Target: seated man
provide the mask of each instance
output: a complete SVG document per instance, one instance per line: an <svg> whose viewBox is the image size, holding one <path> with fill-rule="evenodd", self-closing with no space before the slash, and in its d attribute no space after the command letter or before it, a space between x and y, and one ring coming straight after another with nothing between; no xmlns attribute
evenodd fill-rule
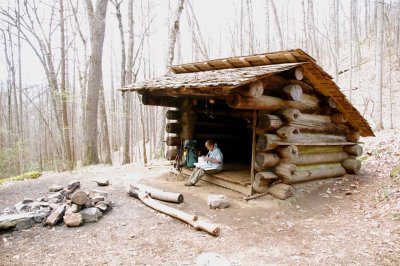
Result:
<svg viewBox="0 0 400 266"><path fill-rule="evenodd" d="M223 170L223 155L221 151L217 146L218 145L211 140L206 140L205 147L209 150L207 156L202 156L204 163L201 164L196 162L196 166L188 180L185 184L185 186L192 186L196 184L202 177L206 173L215 173L219 172Z"/></svg>

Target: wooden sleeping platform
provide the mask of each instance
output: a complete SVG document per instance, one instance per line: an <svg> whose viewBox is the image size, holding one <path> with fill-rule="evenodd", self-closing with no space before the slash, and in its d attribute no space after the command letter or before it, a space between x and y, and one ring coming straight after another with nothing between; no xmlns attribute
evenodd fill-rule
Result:
<svg viewBox="0 0 400 266"><path fill-rule="evenodd" d="M250 183L251 185L250 165L242 164L234 164L224 164L224 170L218 173L212 174L206 174L201 180L209 182L241 193L247 196L251 194L251 188ZM182 168L182 174L188 176L192 173L192 169Z"/></svg>

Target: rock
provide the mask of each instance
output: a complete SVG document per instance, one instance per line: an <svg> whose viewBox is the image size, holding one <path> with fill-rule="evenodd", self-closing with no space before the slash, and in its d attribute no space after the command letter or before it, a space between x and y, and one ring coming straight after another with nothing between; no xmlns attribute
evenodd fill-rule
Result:
<svg viewBox="0 0 400 266"><path fill-rule="evenodd" d="M88 198L86 202L84 203L84 207L87 208L94 207L95 205L92 199Z"/></svg>
<svg viewBox="0 0 400 266"><path fill-rule="evenodd" d="M49 199L46 197L39 197L41 198L37 198L36 201L37 202L48 202Z"/></svg>
<svg viewBox="0 0 400 266"><path fill-rule="evenodd" d="M11 208L10 207L6 207L3 211L4 214L12 214L13 212Z"/></svg>
<svg viewBox="0 0 400 266"><path fill-rule="evenodd" d="M50 203L48 202L37 202L37 205L41 207L49 207L50 205Z"/></svg>
<svg viewBox="0 0 400 266"><path fill-rule="evenodd" d="M221 255L217 253L213 252L207 252L200 254L196 259L196 266L229 266L231 265L230 261L225 258Z"/></svg>
<svg viewBox="0 0 400 266"><path fill-rule="evenodd" d="M29 198L24 198L24 201L23 199L22 204L27 204L32 203L35 201L33 199Z"/></svg>
<svg viewBox="0 0 400 266"><path fill-rule="evenodd" d="M52 212L46 220L46 225L54 226L55 225L62 220L62 218L65 212L66 206L67 205L63 204L56 209L52 211Z"/></svg>
<svg viewBox="0 0 400 266"><path fill-rule="evenodd" d="M65 195L63 191L61 191L63 190L59 191L55 193L49 195L48 197L49 201L52 199L58 199L62 200Z"/></svg>
<svg viewBox="0 0 400 266"><path fill-rule="evenodd" d="M83 205L87 202L88 198L88 197L87 193L81 190L77 190L79 191L75 191L71 196L71 202L79 205Z"/></svg>
<svg viewBox="0 0 400 266"><path fill-rule="evenodd" d="M40 212L36 212L33 218L33 219L36 223L40 223L47 219L47 218L50 214L51 213L51 209L48 207L47 208L43 208Z"/></svg>
<svg viewBox="0 0 400 266"><path fill-rule="evenodd" d="M55 184L51 185L49 188L49 192L57 192L63 190L63 187L59 185Z"/></svg>
<svg viewBox="0 0 400 266"><path fill-rule="evenodd" d="M83 219L82 214L78 213L68 212L66 212L63 217L65 225L69 227L78 227L83 224Z"/></svg>
<svg viewBox="0 0 400 266"><path fill-rule="evenodd" d="M73 180L69 182L67 186L67 188L69 191L74 190L78 188L80 188L80 181L76 180Z"/></svg>
<svg viewBox="0 0 400 266"><path fill-rule="evenodd" d="M93 199L94 198L101 197L106 198L108 195L108 193L104 191L98 190L91 190L88 192L88 196Z"/></svg>
<svg viewBox="0 0 400 266"><path fill-rule="evenodd" d="M62 202L63 201L59 198L52 198L50 199L49 200L49 204L57 204Z"/></svg>
<svg viewBox="0 0 400 266"><path fill-rule="evenodd" d="M91 199L94 204L96 204L101 201L104 201L105 198L103 197L96 197Z"/></svg>
<svg viewBox="0 0 400 266"><path fill-rule="evenodd" d="M18 230L22 230L30 228L35 222L33 219L35 215L35 213L21 213L17 214L13 214L1 215L0 218L0 230L4 230L16 227Z"/></svg>
<svg viewBox="0 0 400 266"><path fill-rule="evenodd" d="M68 192L67 195L70 195L71 194L76 190L81 187L81 182L80 182L77 180L72 180L72 181L68 183L67 188Z"/></svg>
<svg viewBox="0 0 400 266"><path fill-rule="evenodd" d="M100 179L96 179L95 182L96 182L98 186L108 186L109 184L109 180L105 178L98 178Z"/></svg>
<svg viewBox="0 0 400 266"><path fill-rule="evenodd" d="M101 218L102 214L102 213L99 209L95 207L90 207L92 208L87 208L80 211L80 214L82 214L83 221L86 222L96 222Z"/></svg>
<svg viewBox="0 0 400 266"><path fill-rule="evenodd" d="M19 202L14 205L14 206L17 213L27 212L31 212L30 211L32 208L31 204L25 204L21 202Z"/></svg>
<svg viewBox="0 0 400 266"><path fill-rule="evenodd" d="M81 208L80 205L79 205L72 203L70 207L66 210L66 212L75 213L79 212Z"/></svg>
<svg viewBox="0 0 400 266"><path fill-rule="evenodd" d="M208 206L212 209L221 209L226 208L229 206L229 202L226 196L224 195L209 195L208 198Z"/></svg>
<svg viewBox="0 0 400 266"><path fill-rule="evenodd" d="M99 202L94 206L100 210L100 211L105 212L111 209L111 206L107 205L104 201L101 201Z"/></svg>

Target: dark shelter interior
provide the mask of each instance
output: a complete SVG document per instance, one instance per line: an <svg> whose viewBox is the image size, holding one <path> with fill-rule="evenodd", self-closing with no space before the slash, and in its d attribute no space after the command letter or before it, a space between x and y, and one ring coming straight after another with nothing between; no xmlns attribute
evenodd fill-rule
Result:
<svg viewBox="0 0 400 266"><path fill-rule="evenodd" d="M251 162L252 122L251 117L238 117L239 112L238 112L228 106L225 100L216 100L208 98L206 99L197 99L197 106L193 106L196 116L195 123L194 138L197 142L198 150L200 150L202 155L206 155L208 151L203 144L209 139L213 140L221 150L224 156L224 163L236 163L247 164L250 166ZM246 112L250 116L252 112Z"/></svg>

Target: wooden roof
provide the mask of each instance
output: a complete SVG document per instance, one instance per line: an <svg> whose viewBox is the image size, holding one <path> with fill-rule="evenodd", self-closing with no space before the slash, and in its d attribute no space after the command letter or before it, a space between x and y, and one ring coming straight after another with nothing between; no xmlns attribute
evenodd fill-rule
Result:
<svg viewBox="0 0 400 266"><path fill-rule="evenodd" d="M197 72L167 75L137 83L132 84L128 88L124 88L123 91L136 91L140 93L147 93L151 92L159 95L180 96L184 95L197 96L227 96L232 89L279 72L285 71L304 63L284 63L286 64L271 65L230 69L223 69L208 71Z"/></svg>
<svg viewBox="0 0 400 266"><path fill-rule="evenodd" d="M233 88L237 87L266 76L289 69L297 65L292 63L308 63L302 65L306 81L319 91L323 95L330 97L334 100L338 108L345 116L350 124L356 129L360 131L362 136L375 136L368 123L340 90L338 86L332 81L332 77L321 68L312 57L299 48L294 50L282 51L270 53L220 59L172 66L168 69L175 74L165 76L160 78L131 85L122 89L124 91L136 91L140 93L153 92L162 92L159 90L166 89L174 91L176 94L185 95L185 91L189 89L191 94L196 89L200 95L206 95L210 92L210 88L213 88L212 94L226 95ZM205 81L204 86L201 80ZM266 71L263 75L261 71Z"/></svg>

